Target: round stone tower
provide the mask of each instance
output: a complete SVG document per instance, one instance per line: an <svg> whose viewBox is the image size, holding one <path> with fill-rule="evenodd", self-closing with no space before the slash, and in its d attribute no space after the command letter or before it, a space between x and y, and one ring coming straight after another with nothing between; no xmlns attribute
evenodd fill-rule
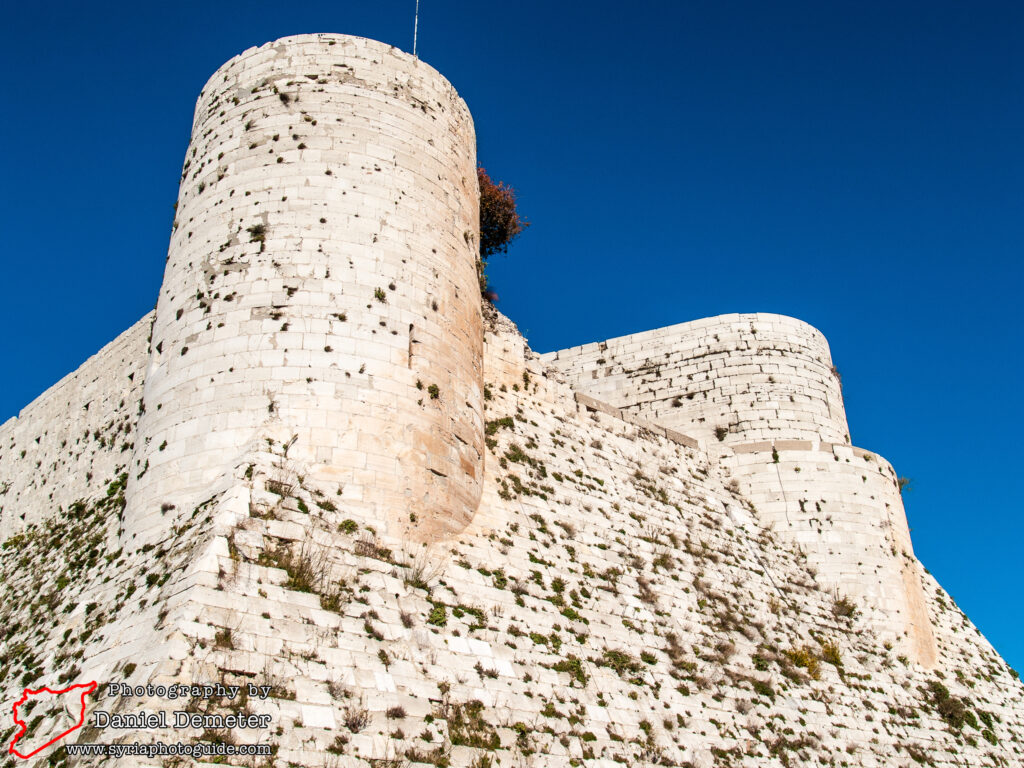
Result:
<svg viewBox="0 0 1024 768"><path fill-rule="evenodd" d="M576 389L635 415L705 441L710 447L736 445L759 441L804 440L849 444L850 440L839 380L825 336L805 322L777 314L757 313L721 315L549 353L542 358L563 372Z"/></svg>
<svg viewBox="0 0 1024 768"><path fill-rule="evenodd" d="M883 458L851 446L839 377L824 334L800 320L773 313L722 315L549 353L541 358L566 376L573 388L633 415L698 439L707 452L715 454L756 510L758 521L805 554L821 584L859 602L870 614L876 630L887 641L898 642L919 664L934 665L937 649L895 472Z"/></svg>
<svg viewBox="0 0 1024 768"><path fill-rule="evenodd" d="M313 481L337 487L342 501L390 532L427 538L465 526L480 500L483 456L482 341L481 301L475 272L479 204L473 123L468 108L445 77L415 58L380 42L340 35L301 35L245 51L218 69L200 94L181 180L176 217L155 317L125 523L126 544L135 547L168 531L168 509L192 510L270 434L292 439L288 458L302 461ZM412 514L418 529L405 531Z"/></svg>

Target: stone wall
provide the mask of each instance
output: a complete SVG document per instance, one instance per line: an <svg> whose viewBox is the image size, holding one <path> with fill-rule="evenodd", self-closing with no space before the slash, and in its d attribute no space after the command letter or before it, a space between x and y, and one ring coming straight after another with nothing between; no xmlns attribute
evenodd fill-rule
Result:
<svg viewBox="0 0 1024 768"><path fill-rule="evenodd" d="M146 343L152 319L151 314L144 317L24 408L16 418L11 418L0 427L0 539L5 538L107 485L128 462L135 438L135 425L141 395L146 358Z"/></svg>
<svg viewBox="0 0 1024 768"><path fill-rule="evenodd" d="M8 701L20 694L23 678L42 683L67 678L143 684L214 682L271 686L267 699L174 701L144 697L90 700L88 712L175 709L268 715L269 726L220 734L236 742L272 744L271 766L365 766L398 763L556 767L666 764L750 768L797 766L1009 766L1021 763L1024 688L933 579L924 576L925 601L937 635L936 670L917 665L878 633L866 603L855 597L856 616L835 615L834 595L807 554L742 512L749 501L715 457L580 401L558 377L549 376L509 323L501 322L485 343L487 460L481 505L471 525L439 546L424 547L357 522L360 506L339 500L328 506L305 461L268 444L250 454L253 472L204 502L153 550L120 551L99 529L116 524L116 500L104 494L73 520L58 518L0 547L0 620L8 630L2 696ZM78 741L209 741L213 734L197 729L140 732L86 729ZM933 692L938 682L975 720L953 727L939 708ZM836 449L853 480L874 461ZM59 728L61 712L42 712L35 731ZM127 758L112 765L161 765L160 759ZM799 455L807 446L782 446L782 464ZM283 468L292 486L285 494L278 482ZM53 573L23 564L52 561ZM54 577L68 579L65 589L53 590Z"/></svg>
<svg viewBox="0 0 1024 768"><path fill-rule="evenodd" d="M710 318L542 355L542 359L566 376L583 405L629 421L648 420L678 443L688 439L719 456L723 467L732 468L745 496L757 511L759 522L807 553L823 584L839 593L856 597L872 612L876 629L922 664L933 664L936 652L894 470L882 458L850 446L839 381L824 336L806 323L778 315L752 314Z"/></svg>
<svg viewBox="0 0 1024 768"><path fill-rule="evenodd" d="M832 443L850 443L839 381L832 364L828 344L820 332L800 320L774 314L731 314L694 321L548 353L541 358L564 373L574 388L619 408L710 443L721 441L728 445L775 439L821 440Z"/></svg>
<svg viewBox="0 0 1024 768"><path fill-rule="evenodd" d="M180 189L176 223L157 309L140 432L128 494L126 543L139 546L174 524L166 510L187 511L215 485L230 484L230 474L244 470L245 455L268 435L289 442L290 455L308 462L315 477L380 525L423 539L465 526L479 502L482 467L482 320L475 268L478 209L474 130L468 108L448 82L425 63L382 43L347 36L307 35L280 40L242 53L216 72L200 95Z"/></svg>
<svg viewBox="0 0 1024 768"><path fill-rule="evenodd" d="M733 446L734 454L723 462L731 467L743 493L756 509L758 522L804 551L820 582L835 590L837 597L850 598L873 614L874 626L882 638L899 645L918 662L931 667L937 654L921 585L922 576L915 558L895 472L886 460L869 452L843 445L822 445L796 441L777 441L774 446L768 443Z"/></svg>

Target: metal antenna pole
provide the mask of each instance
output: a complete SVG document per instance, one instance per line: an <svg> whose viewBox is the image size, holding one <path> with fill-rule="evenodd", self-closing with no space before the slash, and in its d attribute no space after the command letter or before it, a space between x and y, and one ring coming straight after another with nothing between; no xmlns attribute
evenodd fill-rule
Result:
<svg viewBox="0 0 1024 768"><path fill-rule="evenodd" d="M414 57L417 57L417 48L418 26L418 18L419 0L416 0L415 14L414 21L414 38L413 51Z"/></svg>

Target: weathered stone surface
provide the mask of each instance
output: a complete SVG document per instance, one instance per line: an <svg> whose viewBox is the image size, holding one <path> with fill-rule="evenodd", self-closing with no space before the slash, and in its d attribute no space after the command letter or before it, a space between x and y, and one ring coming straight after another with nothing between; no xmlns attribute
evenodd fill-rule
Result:
<svg viewBox="0 0 1024 768"><path fill-rule="evenodd" d="M342 489L342 500L360 501L381 524L423 539L464 528L479 502L482 467L482 330L475 264L478 212L474 129L468 109L451 85L428 65L389 46L360 38L307 34L248 50L222 66L205 86L197 104L191 144L184 167L165 274L157 306L139 430L129 482L124 544L133 548L158 538L168 523L167 503L185 510L216 487L265 428L292 442L289 455L302 458L323 483ZM406 504L419 510L419 527L394 512Z"/></svg>
<svg viewBox="0 0 1024 768"><path fill-rule="evenodd" d="M155 698L93 700L88 708L266 713L271 727L228 734L236 743L273 745L271 756L228 760L247 765L682 766L1008 766L1021 764L1024 686L914 557L894 472L880 456L851 446L825 339L804 323L771 315L731 315L538 357L507 318L493 314L482 332L470 244L460 227L475 227L472 128L467 110L447 83L425 65L376 42L326 35L289 38L245 53L220 69L202 95L150 350L149 315L0 428L0 676L6 702L27 686L80 681L270 685L266 698L176 702ZM208 741L221 735L193 730L119 733L87 727L78 741ZM134 757L104 762L128 766L179 763ZM243 236L254 219L267 225L263 242ZM60 712L44 712L35 729L58 728Z"/></svg>
<svg viewBox="0 0 1024 768"><path fill-rule="evenodd" d="M832 364L828 345L821 333L802 321L778 315L760 313L722 315L544 354L541 359L562 371L575 389L607 404L710 443L741 444L767 439L806 439L850 443L838 374Z"/></svg>

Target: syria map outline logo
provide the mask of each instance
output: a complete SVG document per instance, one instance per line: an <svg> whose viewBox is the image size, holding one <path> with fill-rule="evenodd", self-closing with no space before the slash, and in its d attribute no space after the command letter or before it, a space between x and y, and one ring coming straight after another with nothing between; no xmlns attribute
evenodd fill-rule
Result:
<svg viewBox="0 0 1024 768"><path fill-rule="evenodd" d="M19 728L15 734L9 747L8 753L22 759L29 759L40 752L83 726L85 721L86 696L96 690L98 684L95 680L87 683L73 685L65 689L53 690L47 687L36 689L25 688L21 697L13 706L13 715L15 723ZM28 730L28 724L18 716L18 708L26 702L30 696L37 696L44 693L48 693L52 695L62 695L81 688L79 700L80 707L77 723L28 754L23 754L16 749L17 742Z"/></svg>

